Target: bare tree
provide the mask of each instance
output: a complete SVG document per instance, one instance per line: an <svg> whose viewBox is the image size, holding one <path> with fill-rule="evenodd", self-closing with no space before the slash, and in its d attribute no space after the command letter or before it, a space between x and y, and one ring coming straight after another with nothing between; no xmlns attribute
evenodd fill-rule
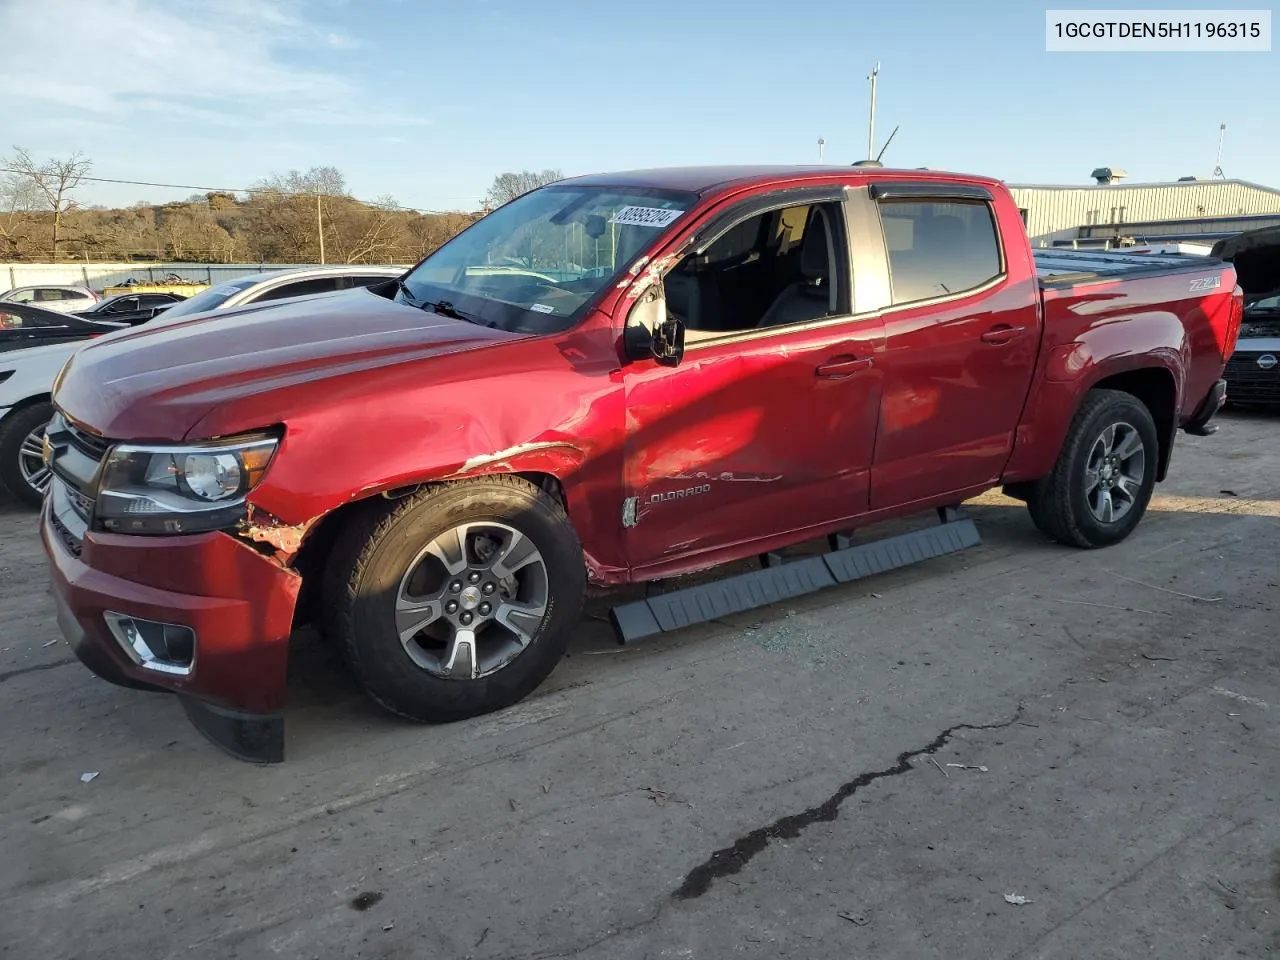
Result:
<svg viewBox="0 0 1280 960"><path fill-rule="evenodd" d="M25 256L25 246L29 240L35 213L40 207L41 197L34 183L28 178L14 174L0 175L0 254L13 257Z"/></svg>
<svg viewBox="0 0 1280 960"><path fill-rule="evenodd" d="M547 169L540 172L525 170L518 172L506 172L496 176L485 197L486 204L491 207L498 207L538 187L563 179L563 173L557 169Z"/></svg>
<svg viewBox="0 0 1280 960"><path fill-rule="evenodd" d="M92 165L91 161L80 153L76 153L67 158L37 162L27 150L14 146L15 155L4 162L5 166L14 171L13 175L32 184L46 206L53 213L51 248L52 259L56 262L61 229L66 213L76 208L77 204L70 196L90 170Z"/></svg>
<svg viewBox="0 0 1280 960"><path fill-rule="evenodd" d="M346 196L347 192L344 175L334 166L317 166L305 171L292 170L285 174L275 173L262 180L256 187L260 190L290 195Z"/></svg>

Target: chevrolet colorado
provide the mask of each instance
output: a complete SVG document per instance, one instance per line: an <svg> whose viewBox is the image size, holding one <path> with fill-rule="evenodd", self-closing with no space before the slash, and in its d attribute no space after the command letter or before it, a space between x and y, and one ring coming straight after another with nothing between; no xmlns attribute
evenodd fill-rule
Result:
<svg viewBox="0 0 1280 960"><path fill-rule="evenodd" d="M287 646L292 627L306 617L337 641L368 695L393 712L419 721L447 721L503 708L530 693L555 667L578 620L585 589L669 578L894 517L953 505L997 485L1026 502L1033 522L1052 539L1087 549L1117 543L1132 532L1168 467L1177 430L1211 433L1242 309L1232 266L1209 258L1034 255L1015 204L1000 181L973 176L879 168L736 167L653 170L569 179L523 195L475 223L401 277L375 287L300 301L252 306L123 332L79 349L58 375L44 453L54 476L41 517L62 629L88 667L116 683L177 692L195 725L234 755L267 762L282 759Z"/></svg>

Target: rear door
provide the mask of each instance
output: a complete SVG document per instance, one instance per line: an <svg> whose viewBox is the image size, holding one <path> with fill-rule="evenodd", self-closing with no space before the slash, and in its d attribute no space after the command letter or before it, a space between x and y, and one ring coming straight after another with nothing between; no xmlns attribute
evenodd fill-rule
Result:
<svg viewBox="0 0 1280 960"><path fill-rule="evenodd" d="M1034 273L1023 263L1010 271L998 227L994 194L979 185L883 182L872 187L868 197L875 205L889 273L890 301L883 313L885 350L881 366L883 390L871 480L871 508L880 509L992 483L998 478L1010 453L1035 364L1039 338L1038 290Z"/></svg>

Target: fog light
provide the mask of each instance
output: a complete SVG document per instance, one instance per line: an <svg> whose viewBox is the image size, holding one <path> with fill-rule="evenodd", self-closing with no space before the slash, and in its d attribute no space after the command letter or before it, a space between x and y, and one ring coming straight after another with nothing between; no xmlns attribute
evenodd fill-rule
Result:
<svg viewBox="0 0 1280 960"><path fill-rule="evenodd" d="M185 676L190 674L194 665L196 635L192 629L184 625L154 621L107 611L104 618L111 633L133 662L146 669L170 675Z"/></svg>

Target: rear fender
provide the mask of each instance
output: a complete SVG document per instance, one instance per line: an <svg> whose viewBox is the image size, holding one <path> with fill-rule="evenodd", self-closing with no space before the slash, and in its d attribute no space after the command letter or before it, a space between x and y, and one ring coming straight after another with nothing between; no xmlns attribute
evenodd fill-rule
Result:
<svg viewBox="0 0 1280 960"><path fill-rule="evenodd" d="M1110 319L1083 332L1074 341L1049 348L1042 356L1026 413L1016 432L1014 448L1001 482L1012 483L1038 479L1051 472L1065 441L1070 424L1085 395L1097 386L1108 386L1142 395L1126 386L1126 376L1145 371L1161 371L1172 383L1172 406L1169 410L1152 409L1161 437L1160 466L1156 475L1162 480L1172 447L1172 434L1183 402L1189 351L1182 322L1173 313L1156 311Z"/></svg>

